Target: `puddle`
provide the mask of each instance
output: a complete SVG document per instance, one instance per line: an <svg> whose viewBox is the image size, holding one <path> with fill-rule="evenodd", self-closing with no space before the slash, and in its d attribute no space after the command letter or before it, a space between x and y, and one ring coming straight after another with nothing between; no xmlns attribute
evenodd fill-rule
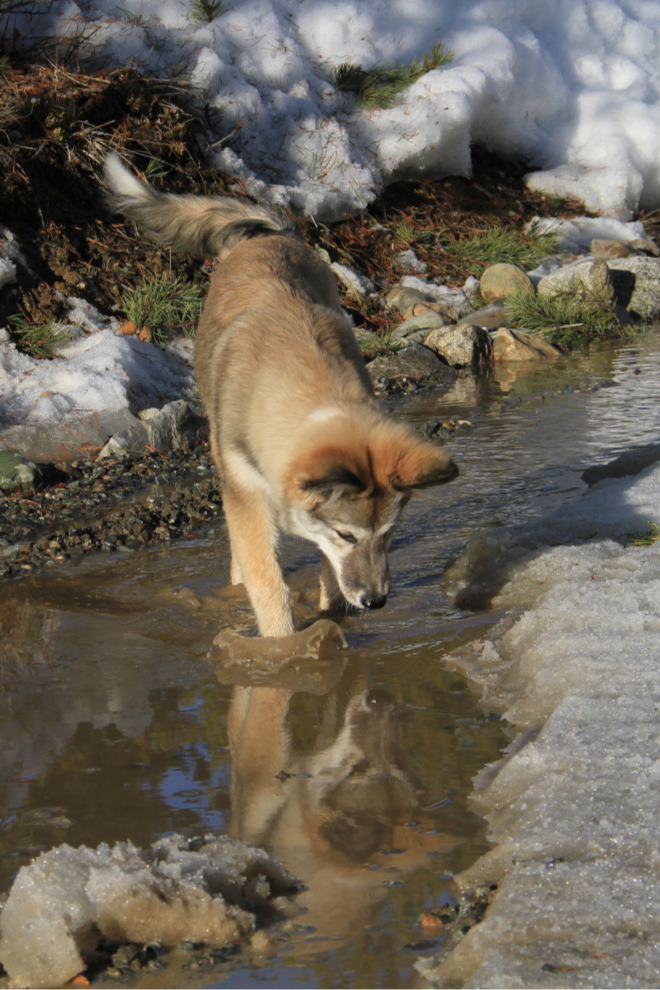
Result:
<svg viewBox="0 0 660 990"><path fill-rule="evenodd" d="M88 560L0 585L0 794L0 891L7 890L18 868L44 849L63 842L92 846L129 839L141 847L174 830L191 837L211 829L265 846L308 886L299 899L303 913L275 933L275 953L259 965L239 954L209 972L181 951L168 971L140 974L126 986L198 986L403 987L415 984L414 960L438 945L418 924L421 914L451 901L451 877L488 850L483 822L467 808L472 776L507 743L498 720L485 718L461 677L442 668L443 653L480 635L500 615L460 611L447 600L440 583L448 561L482 527L516 523L552 510L585 489L579 474L590 463L608 460L625 447L657 440L660 431L658 338L649 334L633 345L571 358L539 373L465 380L445 396L427 393L390 405L394 413L418 422L433 416L470 420L451 443L462 472L459 481L413 500L392 545L393 592L385 610L345 621L346 648L302 658L279 675L265 664L251 680L243 666L209 649L221 626L249 629L253 621L239 593L227 592L229 549L223 524L167 548ZM314 549L292 539L283 547L284 568L297 596L299 616L311 616L317 565Z"/></svg>

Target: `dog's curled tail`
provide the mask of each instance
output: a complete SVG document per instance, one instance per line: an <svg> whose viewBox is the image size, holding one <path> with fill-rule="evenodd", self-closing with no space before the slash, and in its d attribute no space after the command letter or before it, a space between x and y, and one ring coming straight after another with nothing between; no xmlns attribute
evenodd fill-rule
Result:
<svg viewBox="0 0 660 990"><path fill-rule="evenodd" d="M229 250L242 240L279 232L295 233L295 227L289 219L272 210L243 200L225 197L165 194L157 191L131 174L123 165L116 153L110 153L106 159L104 169L109 204L114 211L126 213L150 236L158 242L202 259L212 257Z"/></svg>

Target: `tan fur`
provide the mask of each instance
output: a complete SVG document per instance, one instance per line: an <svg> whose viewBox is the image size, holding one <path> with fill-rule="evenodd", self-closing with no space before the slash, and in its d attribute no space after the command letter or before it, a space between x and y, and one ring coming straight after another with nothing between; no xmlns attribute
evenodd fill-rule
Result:
<svg viewBox="0 0 660 990"><path fill-rule="evenodd" d="M236 200L171 196L155 193L111 159L105 174L117 207L140 221L155 238L202 254L205 244L218 244L221 255L196 336L195 365L200 391L210 425L212 450L222 479L224 507L232 546L232 582L245 582L262 635L288 635L293 629L289 597L275 554L281 529L315 541L324 554L321 588L322 607L337 603L340 593L355 607L381 607L390 588L386 556L392 527L413 489L451 480L458 472L444 451L420 440L413 430L381 415L352 328L343 312L333 274L275 212L242 203L238 222ZM355 536L350 546L340 533Z"/></svg>

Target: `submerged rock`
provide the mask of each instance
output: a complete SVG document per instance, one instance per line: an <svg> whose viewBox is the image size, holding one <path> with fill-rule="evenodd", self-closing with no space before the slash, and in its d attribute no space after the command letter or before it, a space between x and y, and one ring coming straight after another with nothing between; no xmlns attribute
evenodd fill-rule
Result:
<svg viewBox="0 0 660 990"><path fill-rule="evenodd" d="M539 337L501 327L497 332L492 343L492 352L493 360L497 362L520 362L545 360L557 358L561 352L558 348Z"/></svg>
<svg viewBox="0 0 660 990"><path fill-rule="evenodd" d="M173 946L184 940L222 944L230 940L249 937L255 928L254 910L282 907L274 899L297 891L297 880L269 854L240 841L210 835L192 842L177 834L155 842L149 851L141 851L129 842L74 849L65 844L40 855L32 864L20 869L0 918L0 959L14 986L55 987L71 979L84 969L80 948L83 942L88 949L90 934L96 929L108 940L142 944L153 942Z"/></svg>
<svg viewBox="0 0 660 990"><path fill-rule="evenodd" d="M430 377L449 384L455 381L457 377L456 373L439 359L431 350L416 343L412 343L393 354L380 356L367 365L367 371L373 382L380 377L391 378L397 378L406 377L411 378Z"/></svg>

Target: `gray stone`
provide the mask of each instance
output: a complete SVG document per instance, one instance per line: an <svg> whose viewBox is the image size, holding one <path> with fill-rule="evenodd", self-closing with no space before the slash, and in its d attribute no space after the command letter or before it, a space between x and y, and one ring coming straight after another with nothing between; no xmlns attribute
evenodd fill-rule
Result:
<svg viewBox="0 0 660 990"><path fill-rule="evenodd" d="M597 291L601 287L602 267L607 265L613 293L620 305L645 320L651 321L660 319L660 259L644 256L633 256L628 258L609 259L607 263L602 259L593 260L585 259L565 266L542 279L539 283L537 290L540 294L554 295L567 289L577 281L581 281L589 291ZM594 266L600 266L601 275L598 275L599 269Z"/></svg>
<svg viewBox="0 0 660 990"><path fill-rule="evenodd" d="M591 253L594 257L609 258L625 258L630 256L632 252L629 247L620 240L608 239L592 239L590 246Z"/></svg>
<svg viewBox="0 0 660 990"><path fill-rule="evenodd" d="M458 320L458 326L465 325L477 326L487 330L494 330L507 325L507 319L504 306L504 300L498 300L498 301L476 310Z"/></svg>
<svg viewBox="0 0 660 990"><path fill-rule="evenodd" d="M375 283L369 278L342 264L335 262L330 265L330 267L348 294L358 297L362 296L374 291L375 287Z"/></svg>
<svg viewBox="0 0 660 990"><path fill-rule="evenodd" d="M516 265L508 263L498 263L487 268L483 273L480 280L482 298L488 303L507 298L514 293L521 292L534 293L533 283L523 269Z"/></svg>
<svg viewBox="0 0 660 990"><path fill-rule="evenodd" d="M611 271L614 266L637 259L610 259L610 265L602 258L594 259L586 258L564 266L541 279L537 287L538 294L542 296L554 296L560 293L583 287L586 291L601 295L609 296L614 292Z"/></svg>
<svg viewBox="0 0 660 990"><path fill-rule="evenodd" d="M33 462L16 453L8 451L0 451L0 490L7 492L19 490L26 491L35 490L40 487L43 477L41 468Z"/></svg>
<svg viewBox="0 0 660 990"><path fill-rule="evenodd" d="M657 321L660 317L660 259L644 256L635 256L625 259L614 259L608 263L617 301L628 310L647 321Z"/></svg>
<svg viewBox="0 0 660 990"><path fill-rule="evenodd" d="M162 451L191 446L209 432L204 420L191 410L185 400L177 400L168 404L154 414L152 410L143 410L147 415L140 421L123 432L112 437L97 456L101 459L130 451L141 451L149 447Z"/></svg>
<svg viewBox="0 0 660 990"><path fill-rule="evenodd" d="M331 264L331 258L328 251L318 245L314 245L314 250L322 261L324 261L329 267Z"/></svg>
<svg viewBox="0 0 660 990"><path fill-rule="evenodd" d="M635 239L627 242L627 245L635 250L650 254L656 257L660 256L660 249L652 238L646 237L647 238Z"/></svg>
<svg viewBox="0 0 660 990"><path fill-rule="evenodd" d="M418 290L413 288L397 286L397 287L388 292L384 301L384 306L386 310L396 309L402 314L410 310L417 302L429 302L431 298Z"/></svg>
<svg viewBox="0 0 660 990"><path fill-rule="evenodd" d="M438 379L446 383L453 383L457 378L456 373L439 359L435 354L426 347L413 343L393 354L380 356L367 365L367 371L373 382L382 377L387 378L408 378L431 377Z"/></svg>
<svg viewBox="0 0 660 990"><path fill-rule="evenodd" d="M392 340L401 340L418 331L429 331L440 327L444 327L444 320L438 313L432 312L427 312L411 318L405 321L395 328L391 335Z"/></svg>
<svg viewBox="0 0 660 990"><path fill-rule="evenodd" d="M464 325L434 330L424 339L424 345L436 353L452 367L470 366L482 362L489 362L491 353L491 346L490 337L486 330L476 326Z"/></svg>

